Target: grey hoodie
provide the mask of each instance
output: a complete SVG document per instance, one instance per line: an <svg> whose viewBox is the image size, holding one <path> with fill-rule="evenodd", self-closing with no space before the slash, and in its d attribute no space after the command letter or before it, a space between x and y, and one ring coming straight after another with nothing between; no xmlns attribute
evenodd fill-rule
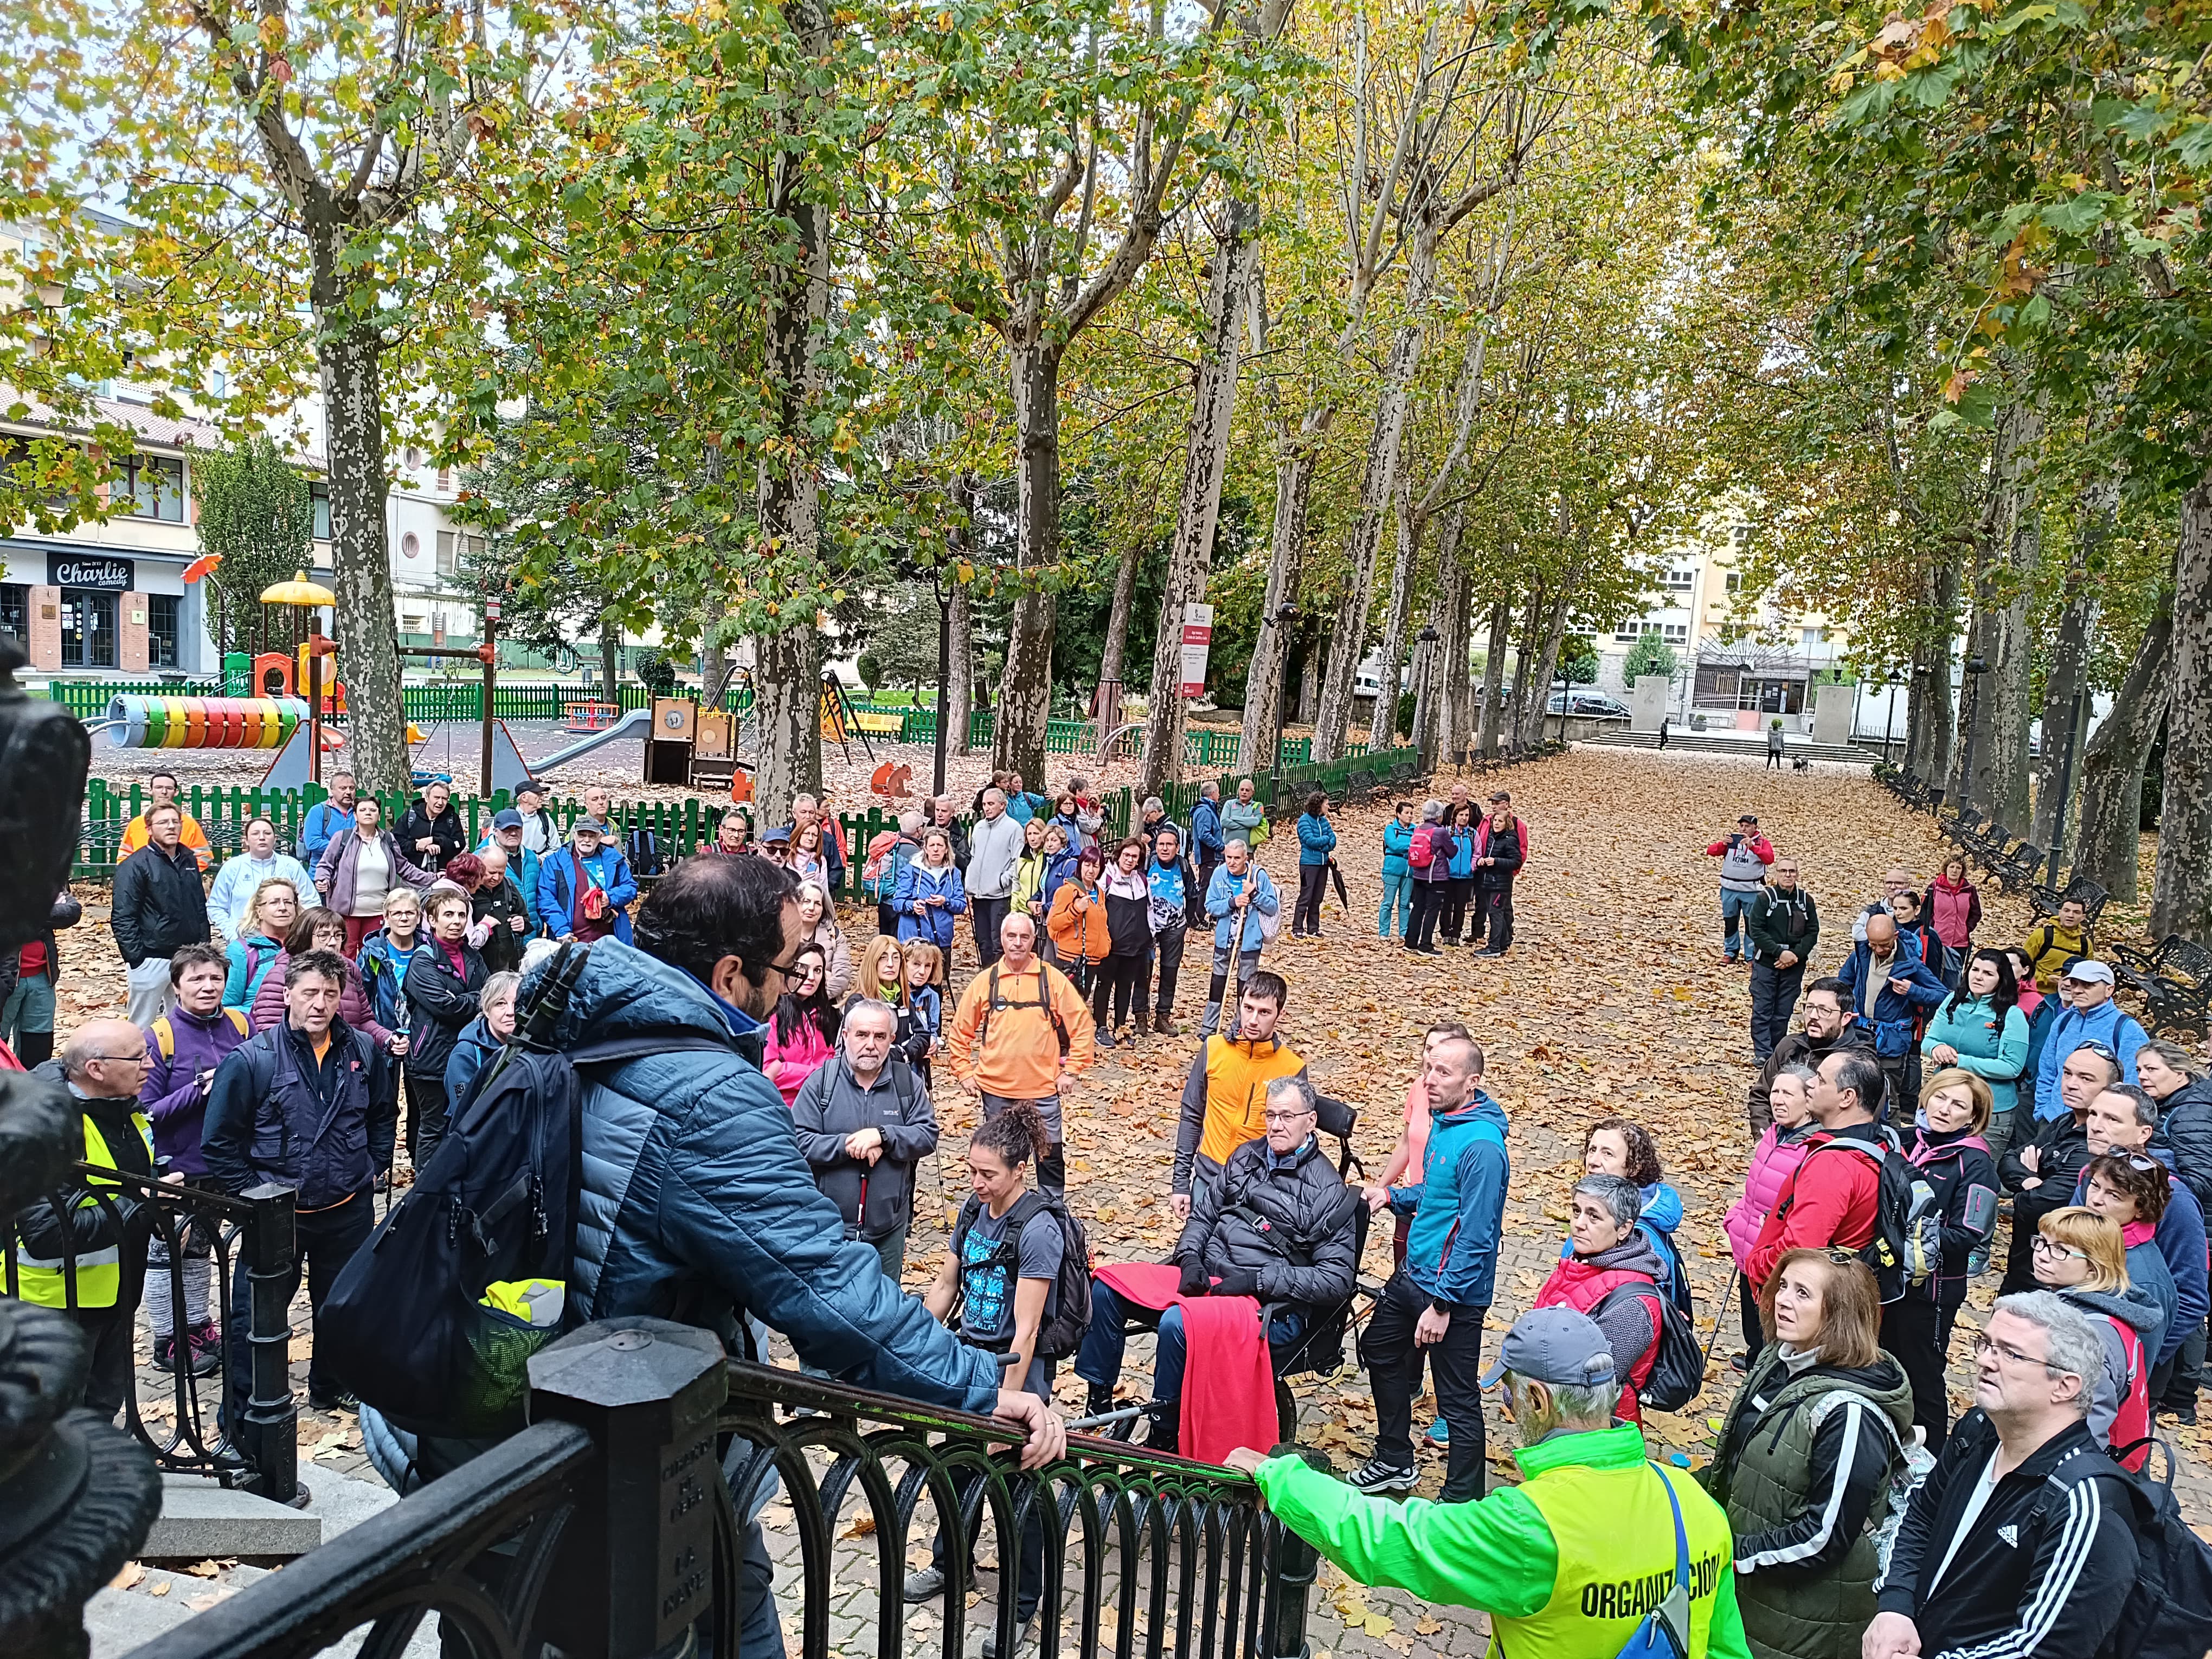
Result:
<svg viewBox="0 0 2212 1659"><path fill-rule="evenodd" d="M2068 1302L2102 1318L2091 1321L2104 1343L2106 1360L2103 1374L2094 1380L2087 1424L2098 1444L2108 1446L2118 1409L2130 1387L2125 1347L2112 1321L2124 1322L2135 1330L2146 1352L2146 1364L2153 1335L2163 1325L2164 1311L2148 1291L2131 1285L2125 1294L2067 1288L2057 1292Z"/></svg>

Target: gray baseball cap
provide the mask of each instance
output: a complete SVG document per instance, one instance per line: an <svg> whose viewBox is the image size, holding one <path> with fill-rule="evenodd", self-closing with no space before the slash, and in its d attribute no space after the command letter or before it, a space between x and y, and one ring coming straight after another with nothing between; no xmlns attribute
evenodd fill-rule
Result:
<svg viewBox="0 0 2212 1659"><path fill-rule="evenodd" d="M2107 963L2091 958L2085 958L2076 961L2065 968L2062 975L2063 979L2079 982L2112 985L2115 983L2113 970Z"/></svg>
<svg viewBox="0 0 2212 1659"><path fill-rule="evenodd" d="M1500 1346L1497 1361L1482 1376L1480 1386L1486 1389L1498 1386L1507 1371L1556 1387L1594 1387L1614 1379L1611 1347L1600 1327L1588 1315L1567 1307L1549 1307L1529 1311L1517 1319Z"/></svg>

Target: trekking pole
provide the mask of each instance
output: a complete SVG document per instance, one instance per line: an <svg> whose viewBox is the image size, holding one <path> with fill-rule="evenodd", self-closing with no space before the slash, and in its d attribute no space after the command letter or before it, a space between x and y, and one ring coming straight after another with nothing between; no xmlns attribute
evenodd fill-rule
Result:
<svg viewBox="0 0 2212 1659"><path fill-rule="evenodd" d="M1741 1270L1740 1267L1733 1271L1728 1285L1724 1289L1723 1300L1716 1310L1712 1332L1705 1348L1704 1359L1710 1363L1721 1326L1721 1322L1730 1297L1741 1276Z"/></svg>

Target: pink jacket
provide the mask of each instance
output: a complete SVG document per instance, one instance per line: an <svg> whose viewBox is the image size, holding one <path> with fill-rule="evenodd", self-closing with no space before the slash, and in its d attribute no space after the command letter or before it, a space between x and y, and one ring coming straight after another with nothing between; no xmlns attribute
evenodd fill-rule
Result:
<svg viewBox="0 0 2212 1659"><path fill-rule="evenodd" d="M393 1034L374 1018L374 1006L356 963L346 959L346 982L342 988L338 1017L352 1030L367 1032L380 1047L388 1047ZM256 1034L281 1022L285 1016L284 982L289 963L289 951L280 952L262 981L249 1014L249 1021Z"/></svg>
<svg viewBox="0 0 2212 1659"><path fill-rule="evenodd" d="M1769 1124L1754 1150L1746 1175L1744 1193L1724 1215L1723 1225L1738 1268L1746 1267L1764 1222L1788 1180L1809 1150L1803 1139L1784 1145L1779 1125ZM1808 1133L1817 1126L1808 1121L1801 1129Z"/></svg>
<svg viewBox="0 0 2212 1659"><path fill-rule="evenodd" d="M787 1108L791 1106L805 1079L831 1058L833 1052L813 1017L803 1016L790 1042L780 1042L775 1020L772 1018L765 1024L766 1036L763 1054L763 1071L770 1061L779 1064L773 1078Z"/></svg>

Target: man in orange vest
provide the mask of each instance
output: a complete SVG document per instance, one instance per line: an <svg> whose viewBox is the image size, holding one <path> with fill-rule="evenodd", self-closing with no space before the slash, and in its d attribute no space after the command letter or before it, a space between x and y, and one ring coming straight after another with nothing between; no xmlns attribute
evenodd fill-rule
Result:
<svg viewBox="0 0 2212 1659"><path fill-rule="evenodd" d="M147 809L131 820L125 829L118 850L118 863L148 844L150 836L148 817L155 806L176 803L179 790L179 781L173 774L156 772L148 781L149 799ZM179 808L181 844L191 849L204 873L211 862L211 848L203 829L189 813Z"/></svg>

